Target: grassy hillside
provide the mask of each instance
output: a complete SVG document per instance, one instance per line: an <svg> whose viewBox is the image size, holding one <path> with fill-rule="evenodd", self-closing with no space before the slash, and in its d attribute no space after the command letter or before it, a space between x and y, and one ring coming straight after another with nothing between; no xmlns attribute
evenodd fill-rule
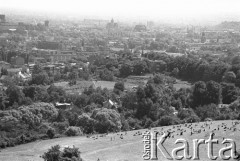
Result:
<svg viewBox="0 0 240 161"><path fill-rule="evenodd" d="M142 158L143 150L142 133L146 132L146 128L145 130L138 130L127 132L117 133L105 135L95 135L88 138L86 137L68 137L55 139L36 142L5 149L0 152L0 160L7 161L43 161L39 156L45 152L52 146L58 144L63 147L68 146L72 146L74 145L80 149L82 158L86 161L96 161L98 158L102 161L139 161L143 160ZM219 149L225 147L226 145L221 144L223 138L227 138L232 139L236 142L237 147L237 151L240 151L240 121L216 121L212 122L207 122L209 123L204 122L163 127L153 128L152 131L157 131L162 132L171 131L171 137L167 139L164 145L170 153L173 149L182 145L180 144L175 146L174 142L179 138L184 138L189 141L190 151L190 155L192 155L192 145L193 147L192 139L203 139L207 140L209 137L211 132L215 133L214 139L218 139L220 144L214 144L213 149L214 147L213 154L218 156ZM207 145L202 143L199 147L200 151L199 154L200 160L205 161L210 160L207 156ZM158 150L158 160L163 161L167 160L162 155ZM183 132L181 137L180 135L182 130ZM122 140L120 136L122 134L123 138ZM191 128L193 129L191 136Z"/></svg>

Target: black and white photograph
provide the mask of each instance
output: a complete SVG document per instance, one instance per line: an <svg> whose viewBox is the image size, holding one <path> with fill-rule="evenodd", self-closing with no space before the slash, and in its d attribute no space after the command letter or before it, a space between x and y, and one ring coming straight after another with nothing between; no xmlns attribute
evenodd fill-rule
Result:
<svg viewBox="0 0 240 161"><path fill-rule="evenodd" d="M164 161L189 161L193 160L206 161L240 161L240 0L235 0L0 0L0 161L145 161L149 160Z"/></svg>

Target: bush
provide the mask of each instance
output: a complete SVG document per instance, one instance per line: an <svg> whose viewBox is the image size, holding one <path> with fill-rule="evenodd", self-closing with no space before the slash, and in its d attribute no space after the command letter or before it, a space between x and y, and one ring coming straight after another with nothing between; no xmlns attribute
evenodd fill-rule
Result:
<svg viewBox="0 0 240 161"><path fill-rule="evenodd" d="M7 140L7 147L14 147L17 141L15 140L17 139L11 139L13 138Z"/></svg>
<svg viewBox="0 0 240 161"><path fill-rule="evenodd" d="M48 129L47 134L50 139L52 139L55 135L55 130L53 128L49 128L51 129Z"/></svg>
<svg viewBox="0 0 240 161"><path fill-rule="evenodd" d="M129 125L131 128L131 129L135 129L135 130L139 129L143 129L142 128L140 124L140 121L137 119L135 119L131 117L129 117L127 121Z"/></svg>
<svg viewBox="0 0 240 161"><path fill-rule="evenodd" d="M109 81L113 81L114 79L113 71L112 73L110 70L106 69L102 71L100 71L99 76L101 79L102 80Z"/></svg>
<svg viewBox="0 0 240 161"><path fill-rule="evenodd" d="M129 131L130 129L130 127L127 121L123 120L122 121L122 129L120 130L125 131Z"/></svg>
<svg viewBox="0 0 240 161"><path fill-rule="evenodd" d="M184 121L185 123L189 123L200 122L200 118L198 116L194 115L192 116L190 116L184 119Z"/></svg>
<svg viewBox="0 0 240 161"><path fill-rule="evenodd" d="M238 111L239 113L240 109L240 102L238 98L236 101L232 102L229 106L230 109L234 111Z"/></svg>
<svg viewBox="0 0 240 161"><path fill-rule="evenodd" d="M164 76L158 74L154 76L153 79L154 83L157 84L163 84L164 82Z"/></svg>
<svg viewBox="0 0 240 161"><path fill-rule="evenodd" d="M73 148L67 147L66 149L65 147L63 151L59 150L62 148L58 145L54 145L56 146L50 147L52 148L47 151L49 152L45 152L42 157L44 160L45 161L82 161L81 156L80 158L80 153L79 149L74 147Z"/></svg>
<svg viewBox="0 0 240 161"><path fill-rule="evenodd" d="M46 151L42 157L44 160L45 161L60 161L61 151L60 150L60 146L58 145L54 145L56 146L51 147L51 149L49 149L47 153Z"/></svg>
<svg viewBox="0 0 240 161"><path fill-rule="evenodd" d="M150 118L145 117L143 120L142 125L144 128L149 128L153 122Z"/></svg>
<svg viewBox="0 0 240 161"><path fill-rule="evenodd" d="M163 116L159 121L159 125L162 126L166 126L178 124L181 122L178 118L170 116Z"/></svg>
<svg viewBox="0 0 240 161"><path fill-rule="evenodd" d="M65 134L68 136L77 136L82 134L82 132L80 128L79 127L71 126L66 130Z"/></svg>
<svg viewBox="0 0 240 161"><path fill-rule="evenodd" d="M234 120L238 118L238 114L234 112L230 112L228 113L221 113L217 118L216 116L216 120Z"/></svg>
<svg viewBox="0 0 240 161"><path fill-rule="evenodd" d="M195 113L202 119L200 120L205 120L206 118L210 118L214 120L215 119L220 115L220 112L217 106L218 105L213 104L209 104L209 105L200 106L196 108Z"/></svg>
<svg viewBox="0 0 240 161"><path fill-rule="evenodd" d="M38 133L45 134L47 133L48 129L52 128L51 127L48 123L42 123L38 128L38 130L37 128Z"/></svg>
<svg viewBox="0 0 240 161"><path fill-rule="evenodd" d="M114 89L116 89L122 91L124 91L125 87L124 86L124 82L117 82L116 84L115 82Z"/></svg>
<svg viewBox="0 0 240 161"><path fill-rule="evenodd" d="M85 113L92 113L94 110L95 109L98 107L96 104L92 103L92 104L85 106L83 109Z"/></svg>
<svg viewBox="0 0 240 161"><path fill-rule="evenodd" d="M26 137L25 140L26 138L25 142L27 143L35 141L39 138L38 134L26 133L28 134L25 134Z"/></svg>
<svg viewBox="0 0 240 161"><path fill-rule="evenodd" d="M195 112L190 108L186 109L182 109L179 111L177 116L182 120L190 118L192 116L196 116Z"/></svg>
<svg viewBox="0 0 240 161"><path fill-rule="evenodd" d="M7 143L4 141L0 141L0 148L4 149L5 148L7 147Z"/></svg>
<svg viewBox="0 0 240 161"><path fill-rule="evenodd" d="M62 158L66 159L66 161L71 158L72 161L82 161L82 159L80 157L80 152L78 148L73 147L73 148L68 147L64 149L62 156Z"/></svg>
<svg viewBox="0 0 240 161"><path fill-rule="evenodd" d="M157 127L159 122L158 120L156 121L155 121L149 126L152 127Z"/></svg>
<svg viewBox="0 0 240 161"><path fill-rule="evenodd" d="M64 133L69 126L68 122L54 122L53 125L56 130L60 133Z"/></svg>

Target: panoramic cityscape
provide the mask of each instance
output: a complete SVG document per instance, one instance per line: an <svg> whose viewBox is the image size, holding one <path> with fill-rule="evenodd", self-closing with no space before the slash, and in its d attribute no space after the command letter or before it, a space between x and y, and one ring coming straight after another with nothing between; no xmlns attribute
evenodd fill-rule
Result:
<svg viewBox="0 0 240 161"><path fill-rule="evenodd" d="M240 161L240 13L239 9L240 3L236 0L138 0L90 0L86 1L46 0L0 0L0 161L131 161L154 160L164 161L173 160L199 160L203 161L214 160L220 161L225 160Z"/></svg>

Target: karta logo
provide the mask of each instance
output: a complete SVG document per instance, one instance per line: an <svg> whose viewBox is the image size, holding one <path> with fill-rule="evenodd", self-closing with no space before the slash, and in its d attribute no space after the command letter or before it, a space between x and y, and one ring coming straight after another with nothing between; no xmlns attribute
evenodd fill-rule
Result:
<svg viewBox="0 0 240 161"><path fill-rule="evenodd" d="M155 131L154 133L147 132L143 134L144 150L143 159L146 160L158 160L158 151L165 158L169 160L181 160L185 158L185 159L200 160L199 153L199 145L204 143L207 147L207 153L208 157L210 160L214 160L218 159L218 157L223 160L236 159L239 157L236 153L236 143L231 139L225 139L220 143L225 146L224 147L220 149L217 156L213 154L213 144L219 144L219 142L217 139L213 139L214 133L213 134L212 132L207 140L201 139L196 139L192 140L193 148L193 153L191 156L189 153L189 143L187 140L183 139L177 139L174 144L176 145L181 144L183 144L182 145L171 150L165 148L164 143L169 136L171 134L165 134L165 133L158 139L158 137L159 133ZM179 154L182 150L183 151L183 155L179 155ZM226 152L230 152L230 156L229 153Z"/></svg>

